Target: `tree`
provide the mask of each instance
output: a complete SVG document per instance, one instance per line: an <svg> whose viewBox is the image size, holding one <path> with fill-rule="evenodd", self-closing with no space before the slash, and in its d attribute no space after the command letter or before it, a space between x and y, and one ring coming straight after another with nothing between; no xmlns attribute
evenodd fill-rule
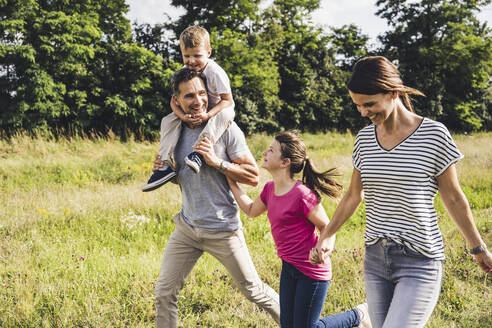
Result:
<svg viewBox="0 0 492 328"><path fill-rule="evenodd" d="M261 0L230 0L226 1L204 0L172 0L171 5L175 7L183 7L186 12L179 19L168 26L178 36L187 27L193 25L201 25L209 31L215 29L222 31L227 29L232 31L245 33L250 32L250 24L257 21L258 6Z"/></svg>
<svg viewBox="0 0 492 328"><path fill-rule="evenodd" d="M329 36L330 45L333 47L337 58L337 65L343 69L343 70L350 71L357 60L369 54L367 43L369 39L369 37L361 32L360 28L353 24L349 25L345 25L339 28L331 28L332 33Z"/></svg>
<svg viewBox="0 0 492 328"><path fill-rule="evenodd" d="M338 92L344 82L339 79L342 75L339 70L334 64L334 52L328 48L329 38L311 24L310 18L311 13L319 7L319 1L313 0L298 0L294 1L276 0L263 16L262 29L261 35L272 44L274 59L277 63L280 76L280 85L279 96L282 102L282 110L277 113L277 120L280 126L287 128L295 128L303 130L324 130L332 128L340 128L339 123L340 114L342 110L342 100Z"/></svg>
<svg viewBox="0 0 492 328"><path fill-rule="evenodd" d="M70 1L70 6L66 0L2 0L0 4L0 103L0 128L8 133L18 130L86 131L91 130L106 132L109 128L123 136L129 131L149 136L158 130L160 118L169 111L169 101L170 95L168 83L171 73L178 67L175 63L141 47L132 41L130 24L125 15L127 8L124 0L103 0L99 1L81 0Z"/></svg>
<svg viewBox="0 0 492 328"><path fill-rule="evenodd" d="M492 71L492 40L488 26L479 22L475 15L482 7L490 3L490 0L462 0L458 1L436 0L426 0L411 3L401 0L380 0L376 3L380 8L376 15L386 19L393 29L379 38L384 46L381 52L392 60L397 60L405 82L409 85L424 92L427 96L418 100L417 111L424 115L442 121L451 128L467 131L479 129L483 125L487 111L483 99Z"/></svg>

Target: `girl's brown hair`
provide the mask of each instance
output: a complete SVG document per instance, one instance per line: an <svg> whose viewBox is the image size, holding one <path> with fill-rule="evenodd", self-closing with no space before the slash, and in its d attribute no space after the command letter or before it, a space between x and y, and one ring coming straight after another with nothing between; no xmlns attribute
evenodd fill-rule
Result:
<svg viewBox="0 0 492 328"><path fill-rule="evenodd" d="M361 59L354 65L352 76L347 86L350 91L361 94L370 95L374 95L380 93L397 92L402 102L407 109L412 112L414 111L409 95L416 95L425 96L423 93L416 89L405 86L395 65L386 58L382 56L369 56Z"/></svg>
<svg viewBox="0 0 492 328"><path fill-rule="evenodd" d="M295 131L286 131L275 134L275 139L280 145L282 159L288 158L291 162L290 169L291 178L296 173L302 172L302 183L309 187L316 195L319 200L320 198L320 192L335 200L339 196L342 186L333 178L338 175L335 168L322 172L315 167L312 159L308 158L305 144L300 138Z"/></svg>

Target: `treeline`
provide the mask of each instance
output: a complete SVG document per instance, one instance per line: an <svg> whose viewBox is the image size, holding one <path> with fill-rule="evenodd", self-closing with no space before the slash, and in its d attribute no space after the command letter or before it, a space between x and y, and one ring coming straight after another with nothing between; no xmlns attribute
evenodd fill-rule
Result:
<svg viewBox="0 0 492 328"><path fill-rule="evenodd" d="M171 5L185 9L185 14L175 19L163 14L161 25L131 24L124 15L129 10L124 0L0 0L0 133L7 135L20 131L45 131L66 134L94 132L105 134L110 130L123 137L130 133L143 137L157 136L161 117L170 112L170 78L173 72L182 66L177 37L186 26L198 24L208 29L212 38L213 57L229 74L236 106L236 121L248 133L293 128L310 131L358 129L366 124L352 105L345 86L352 66L357 59L368 54L383 54L397 64L407 84L424 92L427 96L416 98L416 111L420 114L443 122L451 129L458 131L492 130L492 92L489 81L492 73L492 30L475 15L492 0L425 0L413 3L402 0L379 0L377 15L387 20L390 30L379 36L378 45L369 45L367 36L356 26L351 25L323 30L312 23L310 16L320 5L320 0L275 0L268 8L260 9L260 0L172 0Z"/></svg>

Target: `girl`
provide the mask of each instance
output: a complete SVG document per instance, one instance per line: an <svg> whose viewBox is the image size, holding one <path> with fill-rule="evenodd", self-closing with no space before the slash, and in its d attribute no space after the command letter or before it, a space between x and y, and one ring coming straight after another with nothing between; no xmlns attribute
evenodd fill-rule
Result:
<svg viewBox="0 0 492 328"><path fill-rule="evenodd" d="M492 257L482 240L474 223L468 202L459 185L456 174L455 163L463 157L456 146L446 127L442 124L415 114L408 95L424 95L417 90L404 86L396 67L383 56L361 58L355 65L351 79L348 84L349 93L362 117L367 117L374 123L358 132L352 157L354 168L349 189L338 206L332 220L322 233L312 257L312 263L321 263L333 248L331 238L354 212L364 197L366 202L366 218L364 276L370 316L373 327L424 327L436 305L441 287L444 253L442 240L433 203L434 197L439 189L444 204L471 249L471 253L485 272L492 272Z"/></svg>
<svg viewBox="0 0 492 328"><path fill-rule="evenodd" d="M277 254L282 260L282 269L280 283L280 319L282 328L295 327L299 328L312 327L326 328L339 327L370 326L365 304L359 305L356 309L319 319L324 301L331 280L331 265L329 260L322 264L314 265L309 262L309 251L315 246L318 239L315 228L321 231L330 222L319 199L321 192L334 199L338 196L341 186L333 178L334 169L324 172L318 172L306 154L306 147L300 138L293 132L283 132L276 135L269 148L263 153L264 160L261 166L272 174L273 181L267 182L260 196L253 201L243 192L235 182L229 181L230 187L241 209L250 217L256 217L268 210L268 216L271 226L271 230L277 249ZM294 179L294 174L303 171L303 183ZM327 240L332 248L335 241L335 235Z"/></svg>

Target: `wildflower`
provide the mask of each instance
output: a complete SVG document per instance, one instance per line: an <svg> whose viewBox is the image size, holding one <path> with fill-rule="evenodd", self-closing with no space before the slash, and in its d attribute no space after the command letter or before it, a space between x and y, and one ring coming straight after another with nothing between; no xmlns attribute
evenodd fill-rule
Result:
<svg viewBox="0 0 492 328"><path fill-rule="evenodd" d="M140 226L145 223L149 223L150 219L143 215L137 215L132 212L129 212L129 214L121 219L122 223L126 225L128 229L132 230L138 226Z"/></svg>

